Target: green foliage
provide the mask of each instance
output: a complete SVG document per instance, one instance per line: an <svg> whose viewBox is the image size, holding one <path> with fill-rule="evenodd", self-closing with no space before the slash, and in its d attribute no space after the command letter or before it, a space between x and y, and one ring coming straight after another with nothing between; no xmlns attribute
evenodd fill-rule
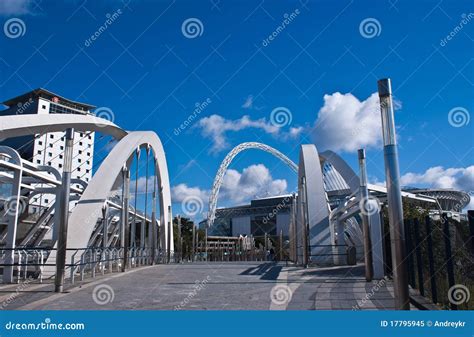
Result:
<svg viewBox="0 0 474 337"><path fill-rule="evenodd" d="M405 224L405 239L410 236L412 243L412 251L407 251L407 262L412 264L411 270L414 270L414 279L410 279L410 284L419 289L417 270L418 270L416 254L415 226L418 222L419 235L420 237L419 248L421 251L421 264L423 272L423 283L426 297L431 297L432 293L431 288L431 277L429 269L428 246L427 239L428 235L425 220L428 215L428 211L405 201L403 205ZM449 221L449 228L453 265L454 263L455 284L461 284L469 288L471 295L474 296L474 266L473 257L468 243L469 237L469 227L467 222L463 222ZM431 221L431 232L433 244L434 269L435 273L433 277L435 278L438 297L438 304L444 309L449 309L448 291L449 289L447 269L446 240L444 233L444 221ZM391 258L388 215L385 207L383 212L384 226L385 255L388 260L387 263L391 268ZM474 309L474 302L472 299L468 302L458 306L459 309Z"/></svg>

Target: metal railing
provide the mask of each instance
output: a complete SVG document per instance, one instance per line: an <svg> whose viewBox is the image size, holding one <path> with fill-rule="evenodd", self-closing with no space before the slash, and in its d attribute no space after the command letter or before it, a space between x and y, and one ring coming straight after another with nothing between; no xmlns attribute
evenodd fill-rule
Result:
<svg viewBox="0 0 474 337"><path fill-rule="evenodd" d="M137 247L130 247L127 251L127 258L124 259L124 247L102 248L88 247L90 248L68 248L67 251L71 252L69 263L66 263L66 276L73 285L78 276L82 282L87 277L95 278L97 274L103 275L107 273L120 272L125 270L153 264L163 264L176 262L176 254L171 250L169 262L167 251L156 249L154 253L151 248ZM45 267L56 267L55 261L51 261L47 262L52 251L56 251L56 248L40 247L18 247L16 248L0 248L0 269L7 267L13 267L13 273L17 283L28 278L36 279L40 284L47 278L54 279L54 274L45 274ZM13 250L13 263L7 265L5 262L7 254L11 254ZM127 267L123 266L126 259Z"/></svg>

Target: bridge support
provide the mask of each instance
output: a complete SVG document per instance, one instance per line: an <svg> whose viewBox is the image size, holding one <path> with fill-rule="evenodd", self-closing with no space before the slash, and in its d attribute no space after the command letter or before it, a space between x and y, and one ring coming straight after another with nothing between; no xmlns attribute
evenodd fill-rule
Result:
<svg viewBox="0 0 474 337"><path fill-rule="evenodd" d="M7 224L6 249L4 263L5 265L3 271L3 283L13 283L13 268L15 252L14 250L16 245L15 243L18 224L19 213L21 202L21 182L23 171L23 167L20 155L14 150L8 147L0 146L0 154L3 153L8 155L10 160L18 165L20 169L15 169L13 173L13 178L10 199L5 202L4 209L7 219Z"/></svg>
<svg viewBox="0 0 474 337"><path fill-rule="evenodd" d="M298 263L310 262L322 265L333 264L332 243L331 233L329 223L329 207L326 192L324 189L323 177L318 152L314 145L301 145L298 170L298 205L297 226L296 233L298 237ZM306 248L304 243L308 239L308 258L306 262L304 258Z"/></svg>

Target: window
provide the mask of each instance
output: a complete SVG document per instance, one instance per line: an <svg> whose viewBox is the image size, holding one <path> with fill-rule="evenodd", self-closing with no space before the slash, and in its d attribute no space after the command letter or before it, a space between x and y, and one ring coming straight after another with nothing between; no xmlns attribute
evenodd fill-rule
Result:
<svg viewBox="0 0 474 337"><path fill-rule="evenodd" d="M46 109L46 105L42 105L42 109Z"/></svg>
<svg viewBox="0 0 474 337"><path fill-rule="evenodd" d="M54 139L54 135L52 134L50 134L50 138L53 139Z"/></svg>
<svg viewBox="0 0 474 337"><path fill-rule="evenodd" d="M88 164L90 164L90 161L88 160L85 162Z"/></svg>
<svg viewBox="0 0 474 337"><path fill-rule="evenodd" d="M63 168L61 167L64 165L60 164L58 166L59 168Z"/></svg>
<svg viewBox="0 0 474 337"><path fill-rule="evenodd" d="M82 160L79 158L78 159L78 163L81 163Z"/></svg>
<svg viewBox="0 0 474 337"><path fill-rule="evenodd" d="M80 135L78 136L83 137L83 133L82 132L78 134Z"/></svg>
<svg viewBox="0 0 474 337"><path fill-rule="evenodd" d="M63 155L61 153L59 156L59 159L63 159Z"/></svg>
<svg viewBox="0 0 474 337"><path fill-rule="evenodd" d="M48 162L48 166L51 166L51 162Z"/></svg>
<svg viewBox="0 0 474 337"><path fill-rule="evenodd" d="M78 166L77 171L80 172L81 170L80 166L79 168Z"/></svg>
<svg viewBox="0 0 474 337"><path fill-rule="evenodd" d="M49 157L52 157L52 153L50 151L48 154Z"/></svg>
<svg viewBox="0 0 474 337"><path fill-rule="evenodd" d="M37 154L41 154L41 150L39 150L38 149Z"/></svg>
<svg viewBox="0 0 474 337"><path fill-rule="evenodd" d="M86 173L89 173L91 171L88 169L86 169Z"/></svg>
<svg viewBox="0 0 474 337"><path fill-rule="evenodd" d="M90 139L91 141L92 137L91 134L90 136L89 134L88 139Z"/></svg>
<svg viewBox="0 0 474 337"><path fill-rule="evenodd" d="M42 145L42 141L38 141L38 144L41 145Z"/></svg>
<svg viewBox="0 0 474 337"><path fill-rule="evenodd" d="M90 152L87 152L87 156L90 156L91 155Z"/></svg>
<svg viewBox="0 0 474 337"><path fill-rule="evenodd" d="M38 165L39 164L41 163L41 160L38 160L36 161Z"/></svg>
<svg viewBox="0 0 474 337"><path fill-rule="evenodd" d="M64 146L60 146L60 150L64 150Z"/></svg>
<svg viewBox="0 0 474 337"><path fill-rule="evenodd" d="M49 146L51 148L53 148L53 143L50 143Z"/></svg>
<svg viewBox="0 0 474 337"><path fill-rule="evenodd" d="M78 152L79 154L83 154L81 153L84 151L80 150Z"/></svg>
<svg viewBox="0 0 474 337"><path fill-rule="evenodd" d="M83 144L83 142L79 142L79 145L82 146Z"/></svg>

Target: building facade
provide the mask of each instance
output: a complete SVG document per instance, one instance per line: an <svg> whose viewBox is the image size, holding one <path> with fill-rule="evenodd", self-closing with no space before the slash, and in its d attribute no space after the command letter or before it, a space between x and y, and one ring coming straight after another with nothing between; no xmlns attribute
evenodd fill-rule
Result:
<svg viewBox="0 0 474 337"><path fill-rule="evenodd" d="M67 99L47 90L40 88L2 102L7 106L6 110L0 111L0 116L15 115L38 114L92 114L92 111L95 107L91 105L77 102ZM31 161L37 165L43 165L53 167L61 173L63 172L63 160L65 145L64 132L51 132L46 134L32 136L11 138L0 143L0 145L8 146L17 150L24 159ZM73 159L72 164L72 179L77 179L87 183L92 178L94 143L94 132L75 132L74 137ZM40 194L31 199L31 211L35 212L39 210L53 205L55 200L55 196L50 194ZM74 185L80 188L80 182Z"/></svg>

